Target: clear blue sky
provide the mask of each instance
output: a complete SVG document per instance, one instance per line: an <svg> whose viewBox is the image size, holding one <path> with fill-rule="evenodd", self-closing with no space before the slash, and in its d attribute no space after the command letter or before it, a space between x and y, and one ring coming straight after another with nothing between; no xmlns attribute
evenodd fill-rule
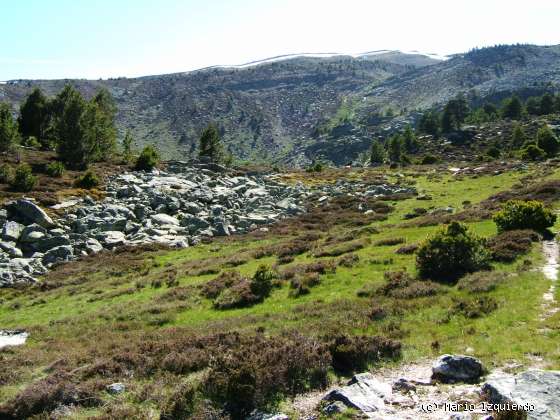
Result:
<svg viewBox="0 0 560 420"><path fill-rule="evenodd" d="M155 0L4 0L2 4L2 18L0 24L0 80L24 78L90 78L146 75L185 71L217 64L237 64L282 54L305 52L332 52L355 53L380 49L416 50L446 54L465 51L472 47L515 42L546 44L560 44L560 1L554 0L309 0Z"/></svg>

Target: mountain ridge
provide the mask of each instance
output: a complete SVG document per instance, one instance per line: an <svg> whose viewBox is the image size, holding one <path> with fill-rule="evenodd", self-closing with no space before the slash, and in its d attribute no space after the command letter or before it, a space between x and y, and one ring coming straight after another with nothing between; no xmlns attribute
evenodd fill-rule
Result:
<svg viewBox="0 0 560 420"><path fill-rule="evenodd" d="M214 67L181 73L101 80L70 79L52 80L24 80L0 85L0 99L11 103L15 112L20 103L34 86L39 86L49 95L54 95L67 83L72 83L89 98L100 87L107 87L114 97L118 107L117 122L121 136L129 128L137 140L137 146L155 142L167 157L189 157L195 153L198 137L207 123L216 122L227 148L238 158L246 160L265 160L299 165L324 156L317 153L316 142L329 146L331 139L337 155L344 154L338 163L353 159L366 148L373 133L380 128L380 116L391 110L405 119L415 111L439 106L459 93L467 93L471 99L480 101L524 89L530 92L556 90L560 80L560 46L510 45L485 48L451 56L446 60L435 60L424 55L387 51L370 52L357 58L346 55L326 57L311 57L301 56L259 63L246 67Z"/></svg>

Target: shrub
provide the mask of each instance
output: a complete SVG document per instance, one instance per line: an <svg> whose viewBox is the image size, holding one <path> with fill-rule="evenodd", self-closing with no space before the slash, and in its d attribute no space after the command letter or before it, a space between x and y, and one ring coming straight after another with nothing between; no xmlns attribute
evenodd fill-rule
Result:
<svg viewBox="0 0 560 420"><path fill-rule="evenodd" d="M484 296L483 296L472 299L454 299L452 307L450 311L450 315L458 314L472 319L482 317L497 309L498 305L496 301L492 297Z"/></svg>
<svg viewBox="0 0 560 420"><path fill-rule="evenodd" d="M543 203L535 200L531 201L510 200L503 206L502 210L498 212L494 215L493 219L497 226L499 232L522 229L531 229L539 232L543 232L548 228L554 225L556 221L556 215L550 210L544 207Z"/></svg>
<svg viewBox="0 0 560 420"><path fill-rule="evenodd" d="M162 420L169 420L190 418L195 408L195 399L196 391L191 384L182 384L168 399L163 406L160 418Z"/></svg>
<svg viewBox="0 0 560 420"><path fill-rule="evenodd" d="M260 265L254 275L251 281L250 286L252 293L259 297L264 298L269 295L272 288L272 281L276 276L274 272L268 266L264 265Z"/></svg>
<svg viewBox="0 0 560 420"><path fill-rule="evenodd" d="M403 271L399 271L397 272L386 272L384 275L386 282L385 284L376 290L375 294L393 297L399 299L412 299L421 297L432 296L442 291L442 287L437 284L429 281L414 281L409 274Z"/></svg>
<svg viewBox="0 0 560 420"><path fill-rule="evenodd" d="M291 291L290 292L290 297L298 297L310 293L310 289L315 286L320 284L320 275L316 272L303 273L305 274L298 275L291 279L290 284Z"/></svg>
<svg viewBox="0 0 560 420"><path fill-rule="evenodd" d="M428 239L417 250L416 265L420 277L453 282L464 274L480 270L489 266L489 255L485 248L484 240L469 232L466 226L458 222L453 222Z"/></svg>
<svg viewBox="0 0 560 420"><path fill-rule="evenodd" d="M429 155L426 155L422 158L421 163L423 165L427 165L434 164L438 162L438 158L436 156L428 154Z"/></svg>
<svg viewBox="0 0 560 420"><path fill-rule="evenodd" d="M32 136L29 136L23 140L23 144L24 146L32 148L37 149L41 147L41 144L36 137Z"/></svg>
<svg viewBox="0 0 560 420"><path fill-rule="evenodd" d="M0 164L0 182L3 183L11 183L12 180L14 175L14 171L12 167L10 165L6 164L2 164L1 166Z"/></svg>
<svg viewBox="0 0 560 420"><path fill-rule="evenodd" d="M46 171L49 176L54 177L60 177L63 175L65 168L64 164L61 162L56 161L49 163L46 167Z"/></svg>
<svg viewBox="0 0 560 420"><path fill-rule="evenodd" d="M401 247L396 250L395 253L401 255L408 255L412 254L417 251L418 247L419 248L418 244L409 244Z"/></svg>
<svg viewBox="0 0 560 420"><path fill-rule="evenodd" d="M10 184L12 188L16 191L25 192L31 191L35 187L37 183L37 178L32 173L31 167L27 164L22 164L18 165L15 171L14 176L11 180Z"/></svg>
<svg viewBox="0 0 560 420"><path fill-rule="evenodd" d="M399 244L405 243L407 239L400 237L396 238L388 238L376 241L374 245L377 246L393 246Z"/></svg>
<svg viewBox="0 0 560 420"><path fill-rule="evenodd" d="M157 166L160 160L160 156L158 150L153 146L149 145L144 147L137 160L135 167L136 170L141 170L150 171Z"/></svg>
<svg viewBox="0 0 560 420"><path fill-rule="evenodd" d="M545 159L546 155L546 154L543 149L534 144L530 144L526 146L521 150L521 159L525 160L538 161Z"/></svg>
<svg viewBox="0 0 560 420"><path fill-rule="evenodd" d="M340 335L333 338L330 343L329 348L332 358L332 364L334 369L343 373L350 373L367 369L369 363L374 363L382 358L399 358L401 350L401 343L386 338L377 336L354 336Z"/></svg>
<svg viewBox="0 0 560 420"><path fill-rule="evenodd" d="M97 175L91 171L87 171L84 175L80 176L75 182L76 187L86 189L91 189L99 185L100 181Z"/></svg>
<svg viewBox="0 0 560 420"><path fill-rule="evenodd" d="M353 254L347 254L341 257L338 261L338 265L341 266L349 268L354 266L359 263L360 259L358 255L351 253Z"/></svg>
<svg viewBox="0 0 560 420"><path fill-rule="evenodd" d="M498 272L482 271L483 272L472 273L461 278L457 284L457 288L461 290L466 290L471 293L478 293L489 292L495 289L499 284L503 282L506 274Z"/></svg>
<svg viewBox="0 0 560 420"><path fill-rule="evenodd" d="M505 231L490 239L487 244L489 250L494 261L505 262L513 262L518 256L523 255L529 252L532 246L532 243L540 240L540 236L535 231L527 229L528 230L517 230Z"/></svg>

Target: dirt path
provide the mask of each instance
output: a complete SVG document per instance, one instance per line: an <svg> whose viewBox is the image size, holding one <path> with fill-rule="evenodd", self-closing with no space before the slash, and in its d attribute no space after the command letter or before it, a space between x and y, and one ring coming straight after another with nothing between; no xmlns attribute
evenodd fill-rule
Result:
<svg viewBox="0 0 560 420"><path fill-rule="evenodd" d="M544 276L552 282L551 286L543 295L543 299L541 320L545 320L559 311L558 305L555 297L556 285L558 278L559 268L559 261L558 263L560 247L558 243L555 239L543 242L543 252L545 259L545 263L542 269Z"/></svg>

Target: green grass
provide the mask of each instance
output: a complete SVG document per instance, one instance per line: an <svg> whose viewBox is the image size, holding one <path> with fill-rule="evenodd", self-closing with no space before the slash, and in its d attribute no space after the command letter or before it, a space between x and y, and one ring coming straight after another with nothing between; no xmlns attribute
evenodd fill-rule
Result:
<svg viewBox="0 0 560 420"><path fill-rule="evenodd" d="M498 303L498 309L480 318L470 319L450 312L454 299L472 298L467 291L443 285L444 293L403 302L404 310L379 321L371 321L364 315L373 302L390 305L391 298L359 298L357 292L367 286L375 288L383 284L385 271L404 270L415 275L414 255L397 255L394 251L403 245L375 246L377 240L405 237L407 244L420 242L437 230L439 226L419 227L404 225L404 215L417 207L438 208L450 206L461 211L464 200L476 204L499 191L509 189L527 173L512 172L494 176L466 177L457 181L447 174L436 178L433 173L406 177L405 181L414 183L420 192L432 195L433 201L406 200L393 202L394 210L385 221L373 223L381 233L366 236L372 243L355 252L360 261L353 267L337 267L336 273L323 275L320 284L312 288L309 294L296 298L290 297L288 283L275 289L263 303L246 308L216 311L210 300L200 296L197 287L216 275L191 275L185 267L197 261L212 265L216 259L234 257L265 246L282 242L288 238L272 234L263 239L247 236L225 240L177 251L161 251L145 255L143 265L135 267L108 265L96 272L88 272L88 265L72 276L85 275L88 281L73 285L67 284L69 278L65 277L62 287L45 291L24 291L0 290L0 325L4 328L25 328L32 332L27 345L7 352L8 363L12 354L25 351L33 356L29 366L12 366L22 374L19 380L0 387L0 402L7 400L29 383L44 375L44 368L55 360L51 354L60 354L65 345L74 350L95 346L89 337L91 331L122 331L123 337L132 332L184 327L194 332L243 330L252 331L261 328L272 335L291 329L315 336L341 330L357 334L382 335L397 339L403 343L402 363L446 353L470 353L482 359L487 366L500 366L513 361L528 366L536 353L545 360L548 367L560 369L559 314L543 322L539 320L542 296L550 285L537 268L542 262L539 245L535 246L531 254L511 264L497 264L494 269L511 274L506 281L487 294ZM258 260L253 258L234 269L250 277L260 264L275 265L276 257L266 257ZM497 232L491 220L469 222L469 227L479 235L489 237ZM149 282L164 277L173 269L177 271L178 286L154 288ZM162 298L175 288L187 288L187 298L177 300ZM296 257L292 265L330 258L315 258L308 252ZM519 270L522 259L532 260L535 270ZM402 179L392 172L387 174L391 180ZM138 282L146 282L145 288L135 288ZM116 296L114 292L130 290L134 291ZM377 262L392 259L388 266ZM78 415L86 418L89 411L85 410Z"/></svg>

